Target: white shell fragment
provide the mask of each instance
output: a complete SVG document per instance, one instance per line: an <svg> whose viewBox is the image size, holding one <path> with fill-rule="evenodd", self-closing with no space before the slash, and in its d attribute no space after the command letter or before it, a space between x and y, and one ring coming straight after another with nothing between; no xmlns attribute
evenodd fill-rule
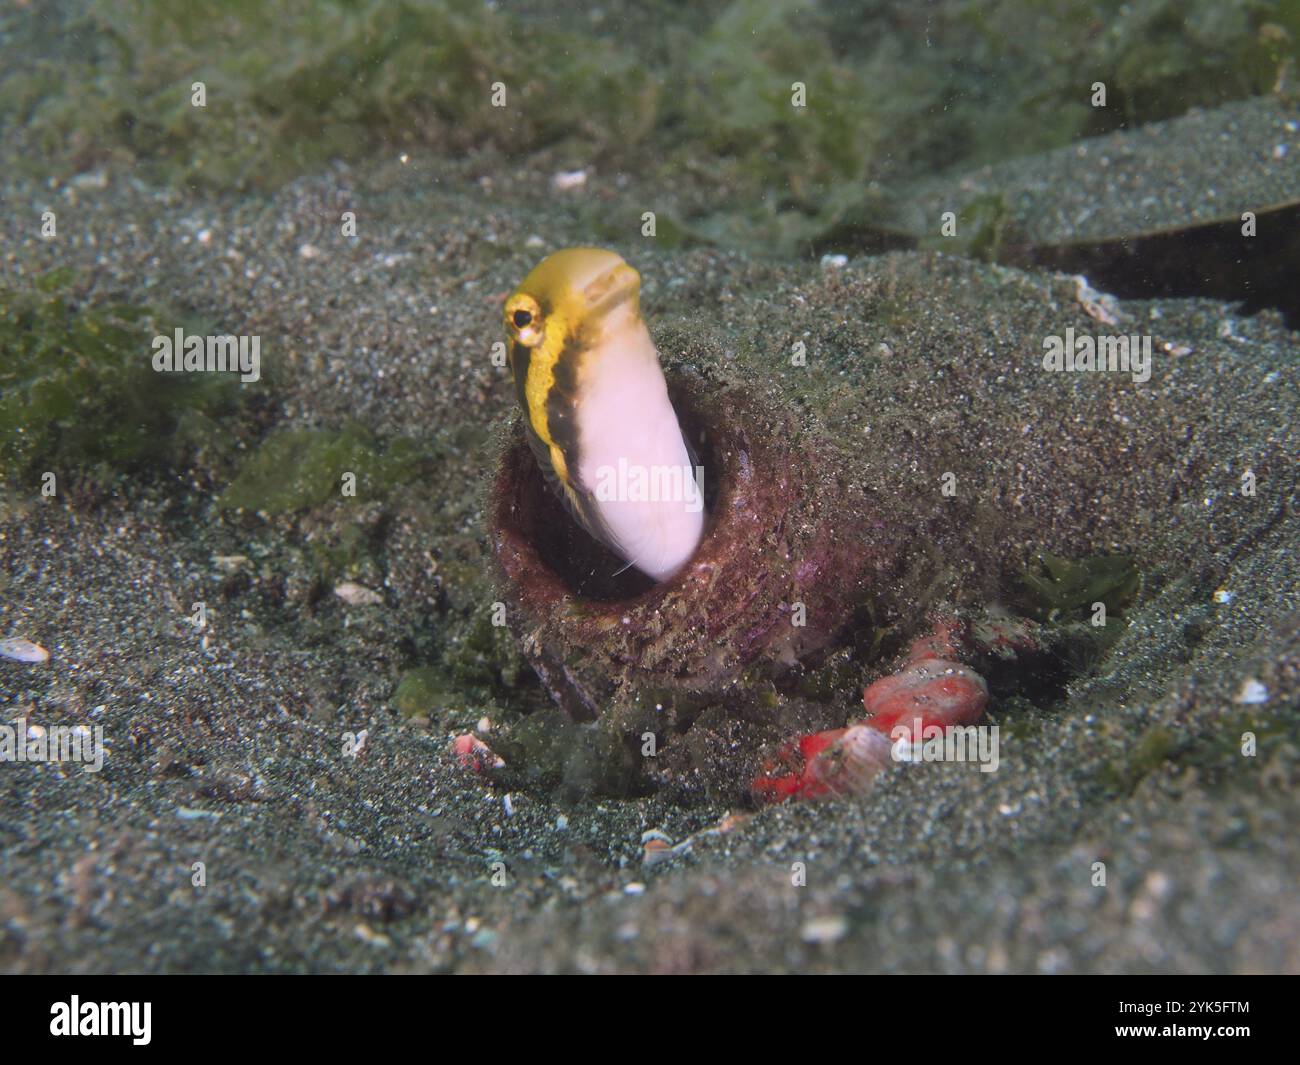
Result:
<svg viewBox="0 0 1300 1065"><path fill-rule="evenodd" d="M381 605L383 601L382 597L375 591L353 582L344 582L335 586L333 590L335 595L351 606L366 606Z"/></svg>
<svg viewBox="0 0 1300 1065"><path fill-rule="evenodd" d="M1084 311L1093 319L1108 325L1118 325L1121 316L1116 298L1112 295L1093 289L1083 275L1076 275L1073 279L1076 285L1076 298Z"/></svg>
<svg viewBox="0 0 1300 1065"><path fill-rule="evenodd" d="M0 656L13 661L36 664L43 663L49 660L50 655L46 649L32 641L22 638L7 638L0 641Z"/></svg>
<svg viewBox="0 0 1300 1065"><path fill-rule="evenodd" d="M889 738L874 728L862 725L850 726L831 748L819 755L813 765L816 778L836 795L864 795L871 789L876 775L894 761L894 749Z"/></svg>
<svg viewBox="0 0 1300 1065"><path fill-rule="evenodd" d="M653 829L642 832L643 858L643 865L650 867L690 851L693 845L693 838L689 837L681 842L674 844L671 838L659 830Z"/></svg>
<svg viewBox="0 0 1300 1065"><path fill-rule="evenodd" d="M564 191L582 188L586 184L588 176L586 170L579 169L571 171L560 171L553 175L551 181L552 188L557 191Z"/></svg>
<svg viewBox="0 0 1300 1065"><path fill-rule="evenodd" d="M1251 678L1244 681L1234 701L1239 704L1250 705L1256 705L1265 703L1271 698L1267 687L1256 679Z"/></svg>
<svg viewBox="0 0 1300 1065"><path fill-rule="evenodd" d="M805 922L801 929L800 936L803 942L814 945L823 945L837 942L845 936L848 931L848 923L845 917L837 915L813 918Z"/></svg>

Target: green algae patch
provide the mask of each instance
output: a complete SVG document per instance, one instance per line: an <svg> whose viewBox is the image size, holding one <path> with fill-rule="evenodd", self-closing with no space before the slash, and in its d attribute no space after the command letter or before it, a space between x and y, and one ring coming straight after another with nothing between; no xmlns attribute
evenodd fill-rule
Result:
<svg viewBox="0 0 1300 1065"><path fill-rule="evenodd" d="M987 262L996 262L1008 236L1007 231L1010 214L1005 198L1001 193L991 192L976 197L966 202L954 213L952 235L946 235L942 219L934 219L935 231L918 242L921 249L958 253Z"/></svg>
<svg viewBox="0 0 1300 1065"><path fill-rule="evenodd" d="M448 699L444 687L444 675L441 670L431 667L423 667L407 671L400 679L392 697L393 706L404 720L432 720L437 711L448 706Z"/></svg>
<svg viewBox="0 0 1300 1065"><path fill-rule="evenodd" d="M339 506L320 516L321 520L309 539L308 548L312 570L321 582L330 583L340 579L356 580L368 586L382 584L382 575L377 558L380 552L377 531L366 519L369 515L363 516L360 522L350 508Z"/></svg>
<svg viewBox="0 0 1300 1065"><path fill-rule="evenodd" d="M93 467L113 473L155 465L171 465L203 443L221 437L216 419L234 411L240 402L240 386L236 374L159 374L152 369L149 320L158 317L145 308L124 304L79 305L66 294L73 280L64 270L44 275L28 290L0 289L0 466L7 479L23 479L38 471L62 472Z"/></svg>
<svg viewBox="0 0 1300 1065"><path fill-rule="evenodd" d="M1103 765L1101 777L1103 786L1110 793L1124 795L1131 794L1144 779L1175 760L1184 748L1169 729L1159 724L1147 730L1124 754L1116 756L1114 760Z"/></svg>
<svg viewBox="0 0 1300 1065"><path fill-rule="evenodd" d="M659 85L635 60L609 43L543 25L526 25L475 0L394 3L333 0L267 5L235 0L200 0L180 5L159 0L133 0L108 10L73 3L60 28L85 48L30 49L33 59L17 51L0 86L0 113L13 116L12 133L32 132L32 148L68 175L110 158L143 165L162 180L222 187L273 187L336 159L361 159L378 151L420 146L451 152L493 143L510 154L532 150L571 136L597 144L634 142L651 127Z"/></svg>
<svg viewBox="0 0 1300 1065"><path fill-rule="evenodd" d="M1202 736L1184 759L1210 786L1221 787L1244 771L1258 773L1265 784L1278 771L1273 761L1289 748L1293 753L1296 743L1292 718L1283 707L1271 709L1260 707L1248 711L1235 708L1222 714L1213 728Z"/></svg>
<svg viewBox="0 0 1300 1065"><path fill-rule="evenodd" d="M1235 709L1226 711L1208 728L1198 733L1180 737L1163 724L1148 728L1126 754L1103 766L1102 781L1107 790L1116 794L1129 794L1147 777L1173 764L1196 773L1208 787L1221 788L1244 772L1258 774L1266 780L1275 770L1270 761L1287 747L1293 745L1291 728L1284 712L1276 711L1244 712Z"/></svg>
<svg viewBox="0 0 1300 1065"><path fill-rule="evenodd" d="M653 787L646 774L648 761L640 755L637 747L604 722L576 724L555 707L547 707L495 731L490 739L493 750L505 759L511 776L521 783L554 789L559 797L572 800L593 795L627 798L650 793Z"/></svg>
<svg viewBox="0 0 1300 1065"><path fill-rule="evenodd" d="M243 509L279 515L318 506L338 497L354 497L362 502L382 498L394 488L417 477L429 455L414 441L398 438L383 448L366 428L354 422L337 431L320 429L283 431L273 434L254 452L218 501L224 509Z"/></svg>
<svg viewBox="0 0 1300 1065"><path fill-rule="evenodd" d="M507 698L516 694L521 681L532 677L515 640L506 626L493 624L495 612L484 584L480 605L458 625L454 638L446 643L443 653L442 674L457 690L471 692L484 699L496 697Z"/></svg>
<svg viewBox="0 0 1300 1065"><path fill-rule="evenodd" d="M1178 745L1172 733L1164 727L1156 726L1149 730L1141 737L1131 753L1128 762L1129 774L1134 781L1156 770L1169 761L1178 749Z"/></svg>
<svg viewBox="0 0 1300 1065"><path fill-rule="evenodd" d="M1027 5L1021 0L975 0L947 6L934 32L940 50L935 60L951 55L960 30L968 36L963 69L996 77L996 94L977 81L941 123L968 134L967 148L976 163L1003 158L1009 142L1024 152L1050 150L1081 136L1092 136L1275 90L1291 70L1300 40L1300 6L1293 0L1264 0L1246 5L1223 4L1213 0L1111 0L1085 5L1053 0ZM1093 103L1098 82L1106 87L1105 103Z"/></svg>
<svg viewBox="0 0 1300 1065"><path fill-rule="evenodd" d="M1092 608L1095 603L1103 603L1108 611L1118 610L1133 599L1140 586L1140 573L1132 560L1122 556L1098 555L1073 561L1043 552L1036 566L1027 567L1020 573L1025 593L1023 605L1033 616L1044 619L1069 618Z"/></svg>
<svg viewBox="0 0 1300 1065"><path fill-rule="evenodd" d="M665 105L663 123L675 136L666 146L672 167L689 171L703 153L729 190L728 207L676 224L694 237L722 244L777 247L791 251L838 220L844 209L858 199L880 128L870 104L875 91L858 70L837 58L818 15L792 0L737 0L724 10L707 33L693 43L672 79L678 90Z"/></svg>
<svg viewBox="0 0 1300 1065"><path fill-rule="evenodd" d="M848 65L836 61L828 37L817 29L812 33L804 15L807 6L790 0L738 0L725 9L709 32L688 53L680 107L672 113L684 123L688 139L725 159L742 158L750 176L761 181L787 176L795 183L789 193L800 200L827 184L860 176L867 158L871 126L867 111L858 101L866 88Z"/></svg>
<svg viewBox="0 0 1300 1065"><path fill-rule="evenodd" d="M910 230L880 204L884 188L910 196L916 178L1058 149L1076 141L1240 99L1292 91L1300 40L1300 0L1256 0L1244 7L1213 0L1107 0L1088 6L1061 0L959 0L935 6L924 19L904 19L888 4L846 18L838 5L797 0L741 0L702 11L664 0L589 16L544 3L517 13L471 0L299 0L270 6L241 0L129 0L104 11L87 0L69 0L45 18L12 17L0 37L0 135L18 145L33 178L65 178L107 163L172 185L269 189L337 162L396 156L410 149L445 158L490 148L510 165L542 152L545 166L588 167L645 181L628 202L600 204L587 230L622 238L649 205L660 219L657 237L672 247L704 242L767 253L873 246ZM1003 238L996 204L966 204L972 254L993 259ZM1107 86L1105 106L1092 104L1096 83ZM943 208L962 211L963 196Z"/></svg>

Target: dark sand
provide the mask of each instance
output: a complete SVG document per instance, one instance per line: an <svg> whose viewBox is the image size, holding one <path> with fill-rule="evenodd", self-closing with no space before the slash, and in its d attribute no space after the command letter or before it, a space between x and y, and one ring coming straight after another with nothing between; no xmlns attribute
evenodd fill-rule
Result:
<svg viewBox="0 0 1300 1065"><path fill-rule="evenodd" d="M1152 332L1161 344L1151 382L1137 387L1104 375L1046 376L1038 365L1043 334L1090 327L1073 280L906 252L829 269L712 251L664 252L633 238L615 246L644 273L646 314L667 358L748 376L759 390L804 401L867 482L891 487L881 511L893 531L911 515L949 558L948 590L969 595L1031 541L1066 555L1122 550L1137 558L1145 584L1120 642L1051 705L992 707L1004 729L1001 769L986 776L960 764L899 769L865 798L766 810L653 870L641 866L641 831L657 827L676 840L715 824L730 806L723 788L705 789L692 804L583 797L525 783L508 794L455 767L447 735L512 706L455 705L426 728L402 723L389 701L401 674L447 648L491 595L481 500L496 457L492 429L512 415L509 385L488 360L502 296L546 250L592 240L581 221L587 200L627 195L600 175L568 197L549 193L546 175L485 158L440 171L390 160L301 182L268 199L216 200L152 191L111 173L104 188L5 188L0 285L69 263L91 299L121 298L194 310L221 331L262 334L276 365L260 419L284 427L361 422L382 435L436 439L438 475L367 509L329 504L301 518L222 513L215 498L252 441L245 423L191 474L131 476L92 502L75 500L80 470L61 471L69 494L45 503L32 486L10 485L0 516L0 636L28 636L51 651L46 666L0 662L5 720L103 725L110 753L98 775L70 766L0 765L0 966L9 971L845 971L1229 972L1300 970L1295 715L1300 698L1300 593L1296 501L1297 339L1272 312L1248 319L1213 301L1126 302L1124 332ZM304 554L315 532L357 522L373 527L380 547L353 578L382 592L383 606L355 607L308 590ZM976 498L949 524L902 486L957 468ZM60 212L60 241L40 242L35 221L49 204ZM791 378L785 352L805 335L810 377ZM369 729L361 756L343 756L343 733ZM212 611L206 634L184 621L196 599ZM359 239L337 237L337 216L357 209ZM1237 703L1248 680L1264 686L1266 703ZM1260 477L1254 499L1238 494L1246 467ZM1246 727L1259 734L1257 757L1238 753ZM206 863L207 886L190 884L195 861ZM1091 884L1096 861L1106 862L1107 886ZM628 199L630 235L644 206Z"/></svg>

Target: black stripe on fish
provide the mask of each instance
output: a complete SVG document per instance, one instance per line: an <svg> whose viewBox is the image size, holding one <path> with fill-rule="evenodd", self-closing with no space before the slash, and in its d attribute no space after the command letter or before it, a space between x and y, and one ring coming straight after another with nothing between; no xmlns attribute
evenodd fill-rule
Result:
<svg viewBox="0 0 1300 1065"><path fill-rule="evenodd" d="M579 489L577 473L579 460L578 428L576 419L577 389L577 375L580 347L569 342L563 349L552 370L553 384L547 395L546 409L548 432L552 440L560 449L565 459L571 483Z"/></svg>

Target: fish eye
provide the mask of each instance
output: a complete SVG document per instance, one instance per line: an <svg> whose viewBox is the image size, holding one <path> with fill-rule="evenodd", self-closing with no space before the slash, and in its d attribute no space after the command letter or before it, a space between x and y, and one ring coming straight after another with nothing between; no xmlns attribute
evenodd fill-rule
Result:
<svg viewBox="0 0 1300 1065"><path fill-rule="evenodd" d="M513 315L513 321L516 327L520 329L527 327L532 321L532 317L531 313L525 310L516 310Z"/></svg>

